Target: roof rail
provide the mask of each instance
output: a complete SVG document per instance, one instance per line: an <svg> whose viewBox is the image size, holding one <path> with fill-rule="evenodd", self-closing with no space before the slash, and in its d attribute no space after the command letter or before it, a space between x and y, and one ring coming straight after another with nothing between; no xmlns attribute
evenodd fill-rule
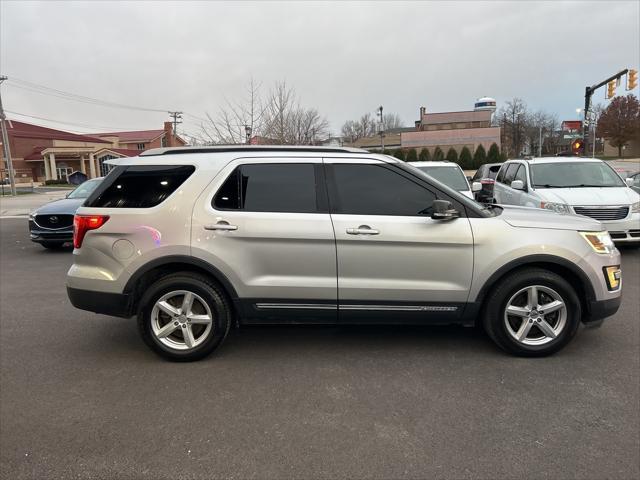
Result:
<svg viewBox="0 0 640 480"><path fill-rule="evenodd" d="M206 153L247 152L311 152L334 153L370 153L366 150L357 148L345 147L300 146L288 145L219 145L215 146L199 146L177 147L157 148L144 151L138 156L155 156L173 154Z"/></svg>

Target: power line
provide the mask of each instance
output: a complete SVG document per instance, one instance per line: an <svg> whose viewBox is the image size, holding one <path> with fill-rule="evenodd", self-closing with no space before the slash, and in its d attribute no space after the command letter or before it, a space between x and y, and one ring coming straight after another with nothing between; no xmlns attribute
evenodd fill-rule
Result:
<svg viewBox="0 0 640 480"><path fill-rule="evenodd" d="M5 110L5 112L34 119L42 120L54 123L60 123L58 124L77 126L94 129L100 129L106 131L110 131L127 130L121 127L105 126L92 125L88 124L78 123L69 122L42 117L18 112L9 110Z"/></svg>
<svg viewBox="0 0 640 480"><path fill-rule="evenodd" d="M132 110L160 113L166 113L169 109L158 109L136 106L108 101L82 95L75 94L19 79L13 77L7 81L10 86L32 92L56 97L83 103L113 108L120 108Z"/></svg>

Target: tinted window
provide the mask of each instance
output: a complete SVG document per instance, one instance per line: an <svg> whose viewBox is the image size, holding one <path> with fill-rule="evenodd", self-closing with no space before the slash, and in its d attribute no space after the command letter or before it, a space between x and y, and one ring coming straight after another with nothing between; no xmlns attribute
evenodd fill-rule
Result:
<svg viewBox="0 0 640 480"><path fill-rule="evenodd" d="M459 191L469 191L469 186L467 181L462 171L456 166L436 166L430 167L416 167L420 170L453 189Z"/></svg>
<svg viewBox="0 0 640 480"><path fill-rule="evenodd" d="M501 166L500 165L497 165L489 167L489 169L487 177L493 179L495 179L497 175L500 170Z"/></svg>
<svg viewBox="0 0 640 480"><path fill-rule="evenodd" d="M237 209L256 212L282 212L313 213L319 211L316 193L316 180L314 164L252 164L239 166L229 177L216 194L213 200L213 206L217 209Z"/></svg>
<svg viewBox="0 0 640 480"><path fill-rule="evenodd" d="M594 187L622 187L626 185L615 172L606 164L602 162L560 162L558 163L542 163L531 166L531 175L534 186L540 188L549 188Z"/></svg>
<svg viewBox="0 0 640 480"><path fill-rule="evenodd" d="M144 166L137 165L113 169L105 181L106 188L96 190L97 196L92 195L86 206L94 207L117 208L148 208L158 205L173 193L196 169L192 166Z"/></svg>
<svg viewBox="0 0 640 480"><path fill-rule="evenodd" d="M504 177L504 182L506 185L510 185L513 180L514 180L519 164L515 163L511 164L510 164L508 168Z"/></svg>
<svg viewBox="0 0 640 480"><path fill-rule="evenodd" d="M332 187L330 197L332 208L335 213L370 215L387 215L406 216L427 215L431 214L432 206L435 196L432 192L399 174L381 165L362 164L358 165L350 164L334 164L332 167L335 183Z"/></svg>

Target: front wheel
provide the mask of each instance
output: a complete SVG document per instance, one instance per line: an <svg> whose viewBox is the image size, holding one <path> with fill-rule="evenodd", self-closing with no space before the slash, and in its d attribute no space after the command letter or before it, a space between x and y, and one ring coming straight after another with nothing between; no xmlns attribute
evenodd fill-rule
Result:
<svg viewBox="0 0 640 480"><path fill-rule="evenodd" d="M156 282L148 289L143 298L138 316L138 325L142 338L149 347L164 358L175 361L192 361L201 359L213 352L226 338L232 321L232 311L231 306L223 290L204 276L185 272L167 276Z"/></svg>
<svg viewBox="0 0 640 480"><path fill-rule="evenodd" d="M483 322L485 330L498 346L511 353L522 356L543 356L551 354L561 349L573 338L579 326L581 315L581 305L574 288L560 276L548 270L528 268L513 273L501 280L486 300Z"/></svg>

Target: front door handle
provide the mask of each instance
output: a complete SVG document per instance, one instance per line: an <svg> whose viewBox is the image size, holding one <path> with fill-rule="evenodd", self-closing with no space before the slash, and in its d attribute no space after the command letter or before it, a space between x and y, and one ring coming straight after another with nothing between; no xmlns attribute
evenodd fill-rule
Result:
<svg viewBox="0 0 640 480"><path fill-rule="evenodd" d="M378 235L380 231L373 229L367 225L362 225L357 228L348 228L346 229L346 233L352 235Z"/></svg>
<svg viewBox="0 0 640 480"><path fill-rule="evenodd" d="M207 225L203 226L205 230L215 230L230 231L234 231L238 229L239 228L235 225L230 225L228 222L224 221L220 221L215 224Z"/></svg>

